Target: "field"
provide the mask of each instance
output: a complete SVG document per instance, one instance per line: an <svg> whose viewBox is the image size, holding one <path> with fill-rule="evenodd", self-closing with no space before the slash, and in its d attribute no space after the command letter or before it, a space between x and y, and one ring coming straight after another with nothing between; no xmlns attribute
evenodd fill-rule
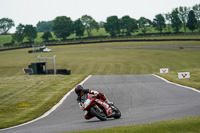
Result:
<svg viewBox="0 0 200 133"><path fill-rule="evenodd" d="M62 96L88 75L107 75L140 74L158 74L169 80L196 88L200 90L200 67L200 54L199 49L178 49L178 46L199 47L200 43L197 41L170 41L166 42L135 42L88 44L60 46L55 46L47 47L53 50L51 53L42 53L28 54L28 49L13 50L0 52L0 104L0 128L4 128L25 122L35 118L41 115L57 103ZM23 73L22 68L27 68L31 62L36 62L36 58L38 55L43 56L51 56L56 55L56 65L57 69L70 69L72 74L71 76L57 75L44 75L30 76ZM191 72L191 78L181 80L177 79L177 72L184 72L187 71ZM188 119L181 120L175 123L180 123L178 126L194 121L199 122L199 117L195 117ZM169 68L170 72L169 74L159 74L159 68ZM151 125L144 125L145 128L154 127L155 123ZM173 121L169 121L168 125L171 123L173 128ZM159 123L161 127L165 124Z"/></svg>
<svg viewBox="0 0 200 133"><path fill-rule="evenodd" d="M143 35L143 34L140 29L139 30L133 33L132 32L133 38L131 39L200 39L199 32L196 30L193 32L198 34L194 35L189 34L191 33L191 32L188 28L186 33L189 35L178 34L176 35L171 34L167 35L165 35L149 36ZM100 37L104 36L110 37L110 34L106 32L104 28L100 28L97 32L97 30L92 30L92 37ZM4 43L10 43L12 39L11 35L0 35L0 49ZM38 32L37 37L34 41L35 43L39 43L43 42L43 39L41 37L43 34L43 32ZM147 34L150 33L159 33L159 31L157 31L153 28L149 28L149 31L148 29ZM75 34L71 34L67 39L74 39L78 38ZM52 40L60 41L60 39L55 36L53 32L52 33L53 38L49 39ZM83 37L81 38L88 38L88 36L86 32L85 32ZM121 39L127 39L127 37L126 36L122 36ZM183 28L179 31L182 33L184 33L184 29ZM169 32L166 29L162 32L164 33ZM25 38L23 42L27 42L29 41ZM140 34L140 36L134 36L137 35ZM16 42L16 45L18 45L18 42ZM171 32L173 32L172 30Z"/></svg>

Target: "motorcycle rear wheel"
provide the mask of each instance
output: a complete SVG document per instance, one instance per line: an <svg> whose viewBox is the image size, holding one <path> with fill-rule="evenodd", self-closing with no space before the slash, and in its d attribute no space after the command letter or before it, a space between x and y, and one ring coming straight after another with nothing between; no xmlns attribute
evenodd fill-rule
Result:
<svg viewBox="0 0 200 133"><path fill-rule="evenodd" d="M90 110L91 113L95 116L102 121L108 120L107 119L107 118L103 111L101 113L100 110L94 107L91 107Z"/></svg>

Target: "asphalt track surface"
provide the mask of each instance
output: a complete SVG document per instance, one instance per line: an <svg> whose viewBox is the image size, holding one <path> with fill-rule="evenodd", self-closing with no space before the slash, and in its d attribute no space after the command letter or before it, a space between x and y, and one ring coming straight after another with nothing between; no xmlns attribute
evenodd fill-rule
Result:
<svg viewBox="0 0 200 133"><path fill-rule="evenodd" d="M116 126L135 124L148 123L186 117L191 116L200 115L200 91L191 90L191 88L187 88L170 83L163 80L154 75L108 75L106 76L92 76L83 84L85 88L89 88L105 93L106 97L111 101L114 101L115 105L119 108L122 114L121 118L116 120L114 119L110 119L106 121L100 121L96 118L89 120L85 120L83 117L85 113L81 110L76 102L76 96L74 91L70 94L58 108L47 116L34 122L17 127L0 131L6 133L52 133L72 131L101 128Z"/></svg>

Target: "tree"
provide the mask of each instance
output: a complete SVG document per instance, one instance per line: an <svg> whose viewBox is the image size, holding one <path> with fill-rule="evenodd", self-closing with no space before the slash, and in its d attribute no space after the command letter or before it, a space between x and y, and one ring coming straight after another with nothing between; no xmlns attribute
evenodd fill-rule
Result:
<svg viewBox="0 0 200 133"><path fill-rule="evenodd" d="M192 33L194 31L196 27L195 27L197 23L197 19L196 18L193 10L191 10L188 15L187 26L191 31L192 29Z"/></svg>
<svg viewBox="0 0 200 133"><path fill-rule="evenodd" d="M20 23L16 28L16 32L12 35L12 40L15 42L16 41L20 43L22 43L24 39L24 32L23 34L25 26L24 25Z"/></svg>
<svg viewBox="0 0 200 133"><path fill-rule="evenodd" d="M63 38L61 39L66 40L66 38L72 34L74 30L73 27L73 22L70 17L62 16L58 16L60 17L57 17L54 19L52 29L57 38Z"/></svg>
<svg viewBox="0 0 200 133"><path fill-rule="evenodd" d="M121 29L123 34L126 33L126 35L131 35L132 31L133 33L137 28L138 30L137 21L135 19L131 18L128 16L123 16L120 20L120 29Z"/></svg>
<svg viewBox="0 0 200 133"><path fill-rule="evenodd" d="M1 19L0 20L0 33L3 34L7 34L10 29L14 26L15 26L14 21L11 19L7 18L3 18Z"/></svg>
<svg viewBox="0 0 200 133"><path fill-rule="evenodd" d="M88 35L88 37L91 37L92 35L92 30L95 29L98 31L99 30L99 26L97 22L90 16L86 15L84 15L81 17L81 21L85 27L86 31Z"/></svg>
<svg viewBox="0 0 200 133"><path fill-rule="evenodd" d="M29 42L33 42L36 37L37 39L37 31L36 27L33 27L33 25L25 25L23 32L24 36L28 39L26 40L29 40Z"/></svg>
<svg viewBox="0 0 200 133"><path fill-rule="evenodd" d="M52 25L53 21L39 21L36 26L37 26L37 31L40 32L45 32L50 31L48 32L52 31Z"/></svg>
<svg viewBox="0 0 200 133"><path fill-rule="evenodd" d="M166 14L165 15L165 19L167 22L167 26L168 32L171 32L171 15L172 14L168 13Z"/></svg>
<svg viewBox="0 0 200 133"><path fill-rule="evenodd" d="M192 8L194 12L198 22L197 22L196 26L197 30L198 28L200 33L200 4L197 4L192 7Z"/></svg>
<svg viewBox="0 0 200 133"><path fill-rule="evenodd" d="M196 25L196 27L199 31L200 33L200 21L198 21Z"/></svg>
<svg viewBox="0 0 200 133"><path fill-rule="evenodd" d="M184 29L185 33L186 31L186 25L187 17L189 12L189 8L180 6L180 7L175 10L178 10L179 14L179 17L182 22Z"/></svg>
<svg viewBox="0 0 200 133"><path fill-rule="evenodd" d="M13 35L12 33L12 42L15 43L15 41L20 42L18 43L22 43L24 39L24 38L23 34L18 33L14 33Z"/></svg>
<svg viewBox="0 0 200 133"><path fill-rule="evenodd" d="M179 17L179 13L177 9L174 9L171 14L171 17L172 27L176 33L178 33L182 25L182 23Z"/></svg>
<svg viewBox="0 0 200 133"><path fill-rule="evenodd" d="M157 14L159 15L156 15L153 21L153 28L154 26L156 30L160 31L160 34L162 32L163 28L167 27L166 26L164 16L161 14Z"/></svg>
<svg viewBox="0 0 200 133"><path fill-rule="evenodd" d="M192 8L198 21L200 21L200 4L197 4L192 7Z"/></svg>
<svg viewBox="0 0 200 133"><path fill-rule="evenodd" d="M99 28L104 28L104 26L105 22L101 21L99 23Z"/></svg>
<svg viewBox="0 0 200 133"><path fill-rule="evenodd" d="M146 34L146 32L150 29L148 28L151 23L152 22L148 19L144 17L140 17L140 19L138 21L139 27L144 34Z"/></svg>
<svg viewBox="0 0 200 133"><path fill-rule="evenodd" d="M84 35L85 28L80 19L77 19L74 23L74 29L77 37L78 35L79 37L80 39L81 37L82 36Z"/></svg>
<svg viewBox="0 0 200 133"><path fill-rule="evenodd" d="M119 20L117 16L109 16L111 17L107 17L106 23L104 25L105 29L108 34L109 32L112 37L118 35L116 34L120 34L120 31Z"/></svg>
<svg viewBox="0 0 200 133"><path fill-rule="evenodd" d="M47 42L48 41L50 40L48 39L53 37L51 33L52 32L46 31L48 32L44 32L44 33L41 37L43 40Z"/></svg>

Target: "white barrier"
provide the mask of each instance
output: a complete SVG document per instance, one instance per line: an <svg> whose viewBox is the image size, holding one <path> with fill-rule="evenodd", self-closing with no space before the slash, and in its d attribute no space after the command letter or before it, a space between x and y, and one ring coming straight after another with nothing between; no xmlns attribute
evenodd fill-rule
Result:
<svg viewBox="0 0 200 133"><path fill-rule="evenodd" d="M190 78L190 72L182 72L178 73L178 78L181 79Z"/></svg>
<svg viewBox="0 0 200 133"><path fill-rule="evenodd" d="M169 73L169 69L167 68L161 68L160 71L160 73Z"/></svg>

